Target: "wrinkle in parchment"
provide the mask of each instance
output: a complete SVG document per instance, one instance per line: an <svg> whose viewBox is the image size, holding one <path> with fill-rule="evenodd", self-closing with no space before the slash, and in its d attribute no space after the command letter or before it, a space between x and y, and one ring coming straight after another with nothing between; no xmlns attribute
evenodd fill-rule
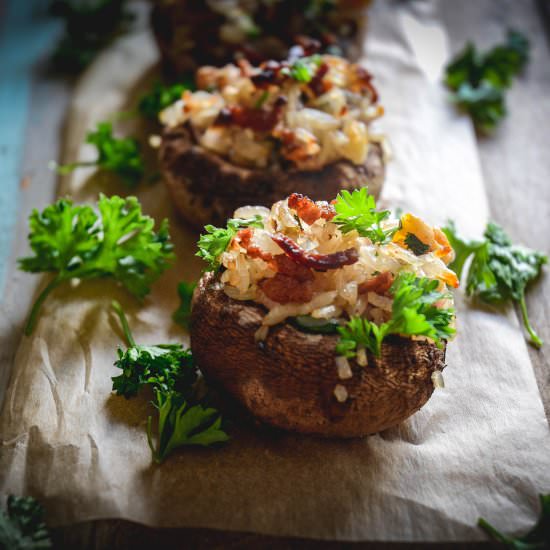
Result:
<svg viewBox="0 0 550 550"><path fill-rule="evenodd" d="M161 527L202 527L340 540L398 540L421 541L475 540L484 537L475 524L480 515L511 532L524 531L533 524L538 508L535 492L550 492L550 435L523 336L511 311L498 314L468 306L459 290L456 296L458 334L447 350L444 390L437 390L424 408L401 425L371 437L349 441L323 440L257 427L247 418L237 418L231 430L232 442L220 449L187 449L173 454L161 467L153 466L144 431L151 395L129 400L111 394L111 377L121 372L112 365L123 337L109 306L116 298L126 311L136 340L143 343L188 342L188 336L169 319L177 304L176 289L178 280L196 281L203 267L193 251L197 236L176 219L164 186L143 184L137 191L145 211L158 219L168 216L179 262L162 276L142 305L111 281L87 281L74 288L60 288L49 298L34 335L21 341L0 423L0 491L32 494L44 501L52 525L102 518L123 518ZM391 137L394 153L382 199L389 206L400 206L438 224L452 217L467 236L480 235L486 223L488 207L471 123L455 111L437 77L437 66L445 55L430 56L430 47L440 49L446 40L435 2L375 2L363 61L375 77L386 113L379 125ZM155 48L147 32L124 37L94 63L78 84L69 118L64 161L73 161L90 153L82 145L87 130L116 112L133 109L145 83L154 79ZM98 191L123 193L122 185L84 170L64 179L59 193L81 201L96 201ZM140 131L127 122L129 134Z"/></svg>

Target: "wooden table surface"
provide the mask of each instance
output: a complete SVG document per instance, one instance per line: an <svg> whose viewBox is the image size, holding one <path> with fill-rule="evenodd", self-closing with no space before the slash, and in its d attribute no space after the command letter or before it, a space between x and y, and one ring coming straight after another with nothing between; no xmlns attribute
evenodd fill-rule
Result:
<svg viewBox="0 0 550 550"><path fill-rule="evenodd" d="M459 2L441 0L441 4L453 51L461 50L466 40L472 40L481 47L487 47L501 41L508 27L516 28L528 35L532 48L531 61L525 73L516 82L507 97L509 114L493 136L478 139L480 158L493 219L505 227L514 240L550 253L550 157L548 151L550 143L550 0L472 0ZM437 545L417 544L335 543L271 537L242 533L229 533L197 529L177 529L157 530L123 521L114 520L85 523L52 531L57 548L161 548L165 549L188 548L361 548L406 549L435 548L489 548L490 543ZM39 67L33 77L32 102L26 136L21 175L24 189L19 198L19 217L11 260L15 260L26 239L26 220L31 207L42 207L55 198L55 177L43 169L49 160L58 158L64 114L73 84L69 81L54 79ZM15 344L33 292L34 278L24 275L12 274L7 281L0 309L0 364L11 364ZM550 276L548 272L529 292L527 300L532 321L540 335L547 343L540 351L529 349L547 417L550 418L550 318L547 305L550 301ZM0 374L0 401L9 375L5 369Z"/></svg>

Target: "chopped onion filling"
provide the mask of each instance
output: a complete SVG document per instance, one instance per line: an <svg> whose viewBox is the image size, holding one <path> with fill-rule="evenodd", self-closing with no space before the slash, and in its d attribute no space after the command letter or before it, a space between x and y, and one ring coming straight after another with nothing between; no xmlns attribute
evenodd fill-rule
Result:
<svg viewBox="0 0 550 550"><path fill-rule="evenodd" d="M316 56L316 62L309 65L306 81L292 77L292 64L288 62L266 62L256 68L243 61L239 66L231 64L218 68L208 66L200 68L195 75L199 91L184 91L181 99L161 112L159 118L162 124L171 127L187 123L191 125L195 138L204 148L227 158L236 165L260 168L275 164L290 163L302 170L316 170L330 163L346 159L356 164L365 164L371 142L380 142L382 137L370 134L370 124L383 114L383 109L377 102L377 94L370 81L372 76L362 67L335 56ZM280 147L273 147L277 141Z"/></svg>
<svg viewBox="0 0 550 550"><path fill-rule="evenodd" d="M252 227L246 228L245 235L236 235L220 259L223 269L220 279L227 295L236 300L251 300L263 305L268 310L261 323L265 327L272 326L294 317L309 316L314 319L336 320L344 322L353 316L363 316L379 325L391 319L393 300L389 290L396 275L404 271L439 281L439 291L445 291L448 286L457 286L456 276L444 263L452 260L452 250L448 251L444 242L431 244L433 249L418 255L404 245L398 231L390 242L374 244L368 237L361 236L354 230L344 234L332 220L320 217L309 224L298 218L296 210L288 207L288 199L274 204L270 210L260 207L242 207L234 215L246 219L259 214L264 220L264 228ZM276 233L289 237L305 254L330 256L351 249L357 251L355 261L347 265L315 269L296 262L272 237ZM359 350L357 356L360 366L368 365L365 350ZM452 307L452 297L439 300L437 306L444 308ZM420 221L427 235L435 235L441 240L437 229L430 228ZM399 220L384 221L386 227L399 227ZM268 332L259 331L256 338L262 340ZM311 203L319 206L319 213L326 203Z"/></svg>

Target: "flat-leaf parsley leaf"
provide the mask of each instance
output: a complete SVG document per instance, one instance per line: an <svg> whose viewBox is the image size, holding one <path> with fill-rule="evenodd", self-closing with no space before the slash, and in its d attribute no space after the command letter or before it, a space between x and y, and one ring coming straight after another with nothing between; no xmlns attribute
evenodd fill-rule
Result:
<svg viewBox="0 0 550 550"><path fill-rule="evenodd" d="M7 499L7 508L6 512L0 512L0 547L9 550L31 550L48 549L52 547L52 543L46 526L43 519L44 514L42 506L32 497L17 497L13 495L9 495Z"/></svg>
<svg viewBox="0 0 550 550"><path fill-rule="evenodd" d="M112 306L119 318L129 347L124 351L119 348L115 365L123 371L121 375L112 378L113 384L113 391L128 398L135 396L146 386L152 388L155 399L153 403L159 414L156 446L153 434L153 418L149 416L147 424L147 438L154 460L160 464L176 447L194 445L206 446L219 442L228 441L228 436L221 427L221 417L218 410L201 405L196 398L195 385L198 373L191 352L179 344L137 345L130 330L125 314L118 302L113 302Z"/></svg>
<svg viewBox="0 0 550 550"><path fill-rule="evenodd" d="M549 260L545 254L522 246L512 244L511 239L498 224L490 222L485 229L483 241L466 241L458 236L454 224L450 223L443 230L457 253L457 258L451 266L460 278L467 257L472 257L466 280L466 291L468 295L475 296L486 303L501 304L511 300L518 303L521 310L523 322L533 345L540 347L543 343L530 323L525 302L525 291L528 284L539 276L543 265Z"/></svg>
<svg viewBox="0 0 550 550"><path fill-rule="evenodd" d="M157 119L158 115L162 110L171 105L182 97L183 92L187 90L192 90L195 88L192 76L180 82L170 85L165 85L159 82L155 83L150 91L141 97L138 106L139 112L145 117L153 120Z"/></svg>
<svg viewBox="0 0 550 550"><path fill-rule="evenodd" d="M460 108L469 113L476 127L483 132L490 132L506 114L504 91L511 85L513 76L519 73L528 61L529 47L528 40L521 33L511 30L508 34L506 43L495 47L486 53L480 53L473 44L469 43L446 67L445 83L453 92L452 99Z"/></svg>
<svg viewBox="0 0 550 550"><path fill-rule="evenodd" d="M381 356L381 348L384 338L391 334L426 336L434 341L438 346L442 346L442 341L450 338L455 332L452 322L454 317L454 308L440 308L435 305L439 300L446 299L448 295L437 291L438 281L425 278L416 277L413 273L401 272L396 278L390 289L390 293L393 297L392 315L390 320L380 325L361 317L353 317L342 327L338 328L340 339L336 348L338 354L350 358L355 356L359 347L364 347L377 356Z"/></svg>
<svg viewBox="0 0 550 550"><path fill-rule="evenodd" d="M263 228L263 220L261 216L257 215L250 219L229 219L226 228L218 228L208 224L204 228L206 232L201 235L198 242L198 251L196 255L200 257L208 263L207 271L216 271L220 266L220 256L226 250L232 239L240 229L247 227L254 227Z"/></svg>
<svg viewBox="0 0 550 550"><path fill-rule="evenodd" d="M115 38L127 30L133 17L126 9L126 0L52 0L51 5L51 14L64 19L65 27L65 32L53 55L53 63L56 69L69 73L77 73L89 65L99 52Z"/></svg>
<svg viewBox="0 0 550 550"><path fill-rule="evenodd" d="M346 190L342 191L337 197L334 206L336 214L332 220L333 223L337 224L343 233L347 233L354 230L357 231L360 236L367 237L374 243L384 242L393 231L384 230L381 226L381 222L387 219L390 215L390 211L387 210L377 211L374 197L368 194L367 187L361 189L350 192Z"/></svg>
<svg viewBox="0 0 550 550"><path fill-rule="evenodd" d="M103 170L115 173L129 186L135 186L143 177L145 169L141 156L139 143L133 138L114 138L111 122L99 122L96 130L88 133L85 141L95 146L97 151L97 159L93 161L76 162L58 166L57 171L61 174L68 174L78 167L89 166L96 166Z"/></svg>
<svg viewBox="0 0 550 550"><path fill-rule="evenodd" d="M311 56L299 58L292 62L290 66L286 67L281 70L281 74L288 76L301 83L307 83L312 80L319 66L321 65L322 59L320 55L316 54Z"/></svg>
<svg viewBox="0 0 550 550"><path fill-rule="evenodd" d="M109 198L101 194L98 203L98 213L89 205L74 205L69 199L61 199L41 211L34 210L29 219L30 231L29 240L34 256L19 259L19 269L30 272L52 272L54 276L35 302L25 329L27 335L33 331L41 305L52 290L67 280L111 277L117 280L138 298L143 298L150 290L150 286L169 265L174 256L168 232L168 223L166 219L161 223L158 233L154 231L154 220L142 214L140 204L135 197L122 198L115 196Z"/></svg>
<svg viewBox="0 0 550 550"><path fill-rule="evenodd" d="M178 284L178 293L180 300L180 305L177 310L173 314L173 320L184 328L189 329L192 296L197 283L188 283L183 281Z"/></svg>

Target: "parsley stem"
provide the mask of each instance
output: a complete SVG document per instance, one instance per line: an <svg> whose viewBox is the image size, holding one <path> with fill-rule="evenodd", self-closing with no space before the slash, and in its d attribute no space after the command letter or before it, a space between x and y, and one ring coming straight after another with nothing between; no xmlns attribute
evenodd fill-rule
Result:
<svg viewBox="0 0 550 550"><path fill-rule="evenodd" d="M86 161L76 162L60 165L59 164L56 168L57 173L61 175L65 175L71 173L75 169L79 167L86 167L97 166L98 162L97 161Z"/></svg>
<svg viewBox="0 0 550 550"><path fill-rule="evenodd" d="M25 335L28 336L32 333L36 325L38 319L38 315L42 305L50 293L65 280L58 276L53 279L50 282L41 292L33 305L28 319L24 331Z"/></svg>
<svg viewBox="0 0 550 550"><path fill-rule="evenodd" d="M509 544L512 542L511 539L501 533L483 518L478 518L478 526L482 528L485 532L495 540L504 544Z"/></svg>
<svg viewBox="0 0 550 550"><path fill-rule="evenodd" d="M152 418L153 417L149 416L147 422L147 439L152 455L153 459L156 463L160 463L161 461L157 452L155 449L153 442L152 433Z"/></svg>
<svg viewBox="0 0 550 550"><path fill-rule="evenodd" d="M111 305L113 309L114 309L118 316L123 329L124 334L128 343L130 347L135 347L136 343L131 332L127 319L123 311L121 306L117 300L113 300Z"/></svg>
<svg viewBox="0 0 550 550"><path fill-rule="evenodd" d="M531 343L537 348L542 347L543 343L542 339L538 336L536 332L530 323L527 310L525 299L525 295L523 293L519 302L523 321L525 328L529 334L531 338Z"/></svg>

